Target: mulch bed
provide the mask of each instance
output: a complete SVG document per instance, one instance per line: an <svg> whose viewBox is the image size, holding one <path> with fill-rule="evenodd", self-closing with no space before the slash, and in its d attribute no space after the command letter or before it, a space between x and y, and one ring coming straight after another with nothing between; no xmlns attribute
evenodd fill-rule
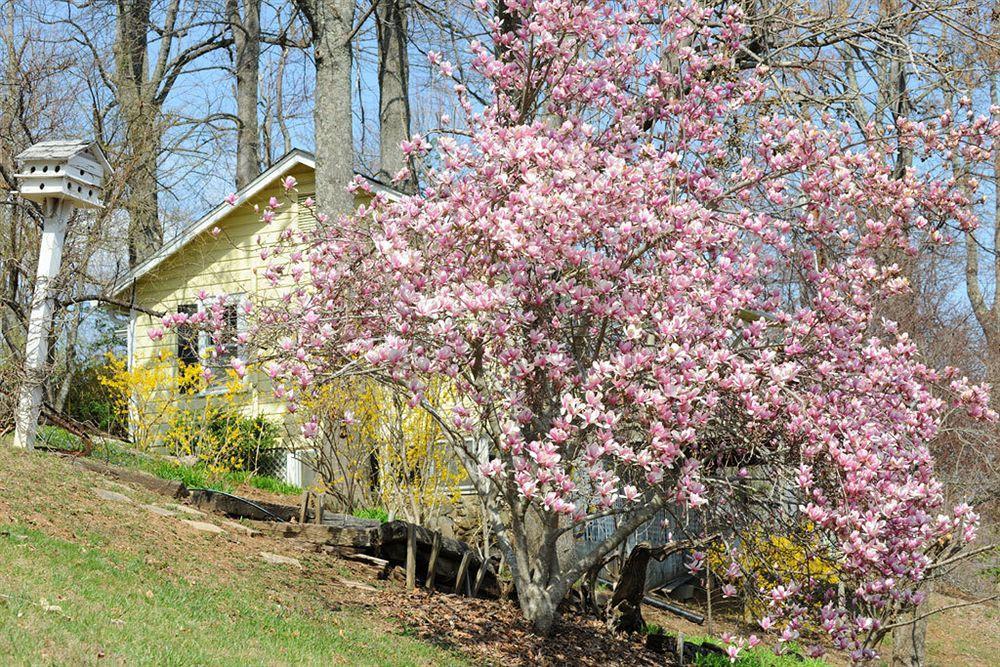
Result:
<svg viewBox="0 0 1000 667"><path fill-rule="evenodd" d="M395 619L427 640L455 648L482 664L501 665L507 667L560 665L601 666L670 665L668 656L646 651L640 637L632 639L613 635L603 624L593 618L582 617L571 611L565 612L549 637L542 637L534 633L517 608L509 602L426 593L420 590L410 593L395 589L380 592L376 605L382 613Z"/></svg>

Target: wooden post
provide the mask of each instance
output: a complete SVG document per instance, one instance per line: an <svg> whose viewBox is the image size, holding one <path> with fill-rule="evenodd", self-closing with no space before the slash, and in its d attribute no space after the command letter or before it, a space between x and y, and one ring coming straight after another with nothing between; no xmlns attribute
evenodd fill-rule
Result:
<svg viewBox="0 0 1000 667"><path fill-rule="evenodd" d="M311 493L307 490L304 490L301 496L298 520L300 525L306 524L307 512Z"/></svg>
<svg viewBox="0 0 1000 667"><path fill-rule="evenodd" d="M646 578L648 566L652 553L651 544L644 541L635 545L619 569L619 578L614 587L613 594L606 607L605 619L609 628L618 633L642 632L645 626L641 608L646 588Z"/></svg>
<svg viewBox="0 0 1000 667"><path fill-rule="evenodd" d="M427 572L426 585L427 590L433 592L435 583L436 568L441 546L441 535L439 531L435 531L433 535L432 546Z"/></svg>
<svg viewBox="0 0 1000 667"><path fill-rule="evenodd" d="M709 558L707 555L705 559L706 571L706 595L707 613L706 615L707 625L706 629L709 636L714 636L714 629L712 603L712 573Z"/></svg>
<svg viewBox="0 0 1000 667"><path fill-rule="evenodd" d="M416 586L416 526L411 523L407 523L407 542L406 565L406 591L413 591Z"/></svg>
<svg viewBox="0 0 1000 667"><path fill-rule="evenodd" d="M314 496L314 523L318 525L322 524L323 518L323 508L325 500L325 493L316 493Z"/></svg>
<svg viewBox="0 0 1000 667"><path fill-rule="evenodd" d="M677 653L677 664L682 666L685 664L684 659L684 644L685 644L683 632L678 632L677 637L676 647Z"/></svg>
<svg viewBox="0 0 1000 667"><path fill-rule="evenodd" d="M12 446L29 450L33 449L43 400L43 392L54 308L53 285L60 271L68 224L74 208L102 208L103 184L110 172L110 165L95 142L55 140L36 143L15 157L19 173L14 174L20 198L40 203L43 215L43 221L36 275L28 316L23 373L15 419L15 435ZM80 175L70 178L70 167Z"/></svg>
<svg viewBox="0 0 1000 667"><path fill-rule="evenodd" d="M472 590L472 597L477 597L479 593L483 581L484 581L487 568L489 562L488 558L483 557Z"/></svg>
<svg viewBox="0 0 1000 667"><path fill-rule="evenodd" d="M16 420L14 447L33 450L43 398L43 389L54 303L52 295L52 285L60 270L68 223L75 206L68 200L50 198L43 201L44 218L35 283L30 307L27 336L25 346L24 374L21 385Z"/></svg>
<svg viewBox="0 0 1000 667"><path fill-rule="evenodd" d="M471 551L466 551L463 555L456 576L454 591L456 595L462 595L463 584L466 584L465 588L468 589L467 582L467 571L470 559L471 559Z"/></svg>

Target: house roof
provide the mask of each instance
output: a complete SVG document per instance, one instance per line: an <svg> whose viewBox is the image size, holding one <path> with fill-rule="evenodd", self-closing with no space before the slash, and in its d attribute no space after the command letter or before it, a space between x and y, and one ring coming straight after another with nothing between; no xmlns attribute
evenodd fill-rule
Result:
<svg viewBox="0 0 1000 667"><path fill-rule="evenodd" d="M188 225L183 231L117 281L112 288L112 295L117 296L127 289L137 280L150 272L201 234L213 228L222 219L240 205L245 203L257 195L275 180L296 166L304 166L310 169L315 169L315 157L312 153L299 149L294 149L280 158L277 162L236 193L236 199L233 205L223 202L212 209L201 218ZM377 193L384 194L392 199L398 199L402 196L399 192L372 178L362 174L357 174L368 181L372 190Z"/></svg>

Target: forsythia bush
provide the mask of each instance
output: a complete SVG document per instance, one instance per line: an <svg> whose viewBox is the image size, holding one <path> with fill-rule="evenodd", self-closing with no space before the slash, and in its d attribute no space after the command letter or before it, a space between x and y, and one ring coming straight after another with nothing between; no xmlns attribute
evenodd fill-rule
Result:
<svg viewBox="0 0 1000 667"><path fill-rule="evenodd" d="M207 392L208 382L199 365L179 363L171 354L160 354L147 364L129 370L123 358L110 354L101 382L113 397L115 423L124 432L131 432L133 445L142 452L160 448L175 456L195 456L212 470L220 472L256 468L262 450L274 450L279 444L279 428L263 417L246 417L239 411L246 398L243 382L232 371L219 391Z"/></svg>
<svg viewBox="0 0 1000 667"><path fill-rule="evenodd" d="M840 582L839 573L836 563L825 555L828 550L824 550L819 539L819 533L812 524L804 523L795 534L783 534L770 532L762 528L741 536L740 548L735 551L726 550L720 543L709 551L708 557L713 573L721 583L721 592L724 597L741 597L745 614L756 619L767 612L767 604L755 595L743 595L739 589L749 587L750 591L769 590L792 578L810 581L816 587L832 591ZM817 609L821 606L821 595L815 602Z"/></svg>
<svg viewBox="0 0 1000 667"><path fill-rule="evenodd" d="M327 491L339 496L349 510L354 503L378 505L402 514L413 521L425 521L458 500L458 486L464 476L459 465L453 463L439 428L424 410L411 408L397 395L374 382L355 379L329 383L308 403L309 412L317 417L305 427L306 435L318 436L321 441L317 466ZM444 402L448 396L442 384L434 388L436 402ZM367 460L370 465L358 465Z"/></svg>

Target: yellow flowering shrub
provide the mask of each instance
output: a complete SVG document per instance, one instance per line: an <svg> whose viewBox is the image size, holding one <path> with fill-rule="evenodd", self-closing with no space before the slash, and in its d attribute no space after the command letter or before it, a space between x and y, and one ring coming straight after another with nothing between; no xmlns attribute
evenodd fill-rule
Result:
<svg viewBox="0 0 1000 667"><path fill-rule="evenodd" d="M464 472L455 464L438 426L425 410L408 406L397 393L369 380L351 379L326 385L306 406L311 413L319 415L320 440L318 468L326 491L338 497L349 512L356 506L377 505L405 516L408 520L422 522L438 514L451 503L457 502ZM439 405L449 400L445 383L437 382L428 389L427 398L433 404Z"/></svg>
<svg viewBox="0 0 1000 667"><path fill-rule="evenodd" d="M163 451L176 456L195 456L213 471L222 472L245 469L255 463L261 450L268 450L278 446L278 428L263 418L252 418L241 415L241 407L247 401L246 388L238 376L230 370L222 385L210 387L201 365L180 363L173 355L163 353L130 370L123 358L110 354L100 381L113 397L115 418L124 431L130 433L133 446L140 451Z"/></svg>
<svg viewBox="0 0 1000 667"><path fill-rule="evenodd" d="M718 543L708 550L709 563L716 578L725 582L725 572L732 562L736 561L742 574L738 584L743 590L742 600L745 613L754 618L766 612L767 602L760 596L773 586L791 579L801 581L812 579L822 585L836 587L840 581L836 564L826 556L819 539L819 534L810 523L806 523L792 534L772 534L760 529L741 535L739 548L734 551L727 550L724 545Z"/></svg>

